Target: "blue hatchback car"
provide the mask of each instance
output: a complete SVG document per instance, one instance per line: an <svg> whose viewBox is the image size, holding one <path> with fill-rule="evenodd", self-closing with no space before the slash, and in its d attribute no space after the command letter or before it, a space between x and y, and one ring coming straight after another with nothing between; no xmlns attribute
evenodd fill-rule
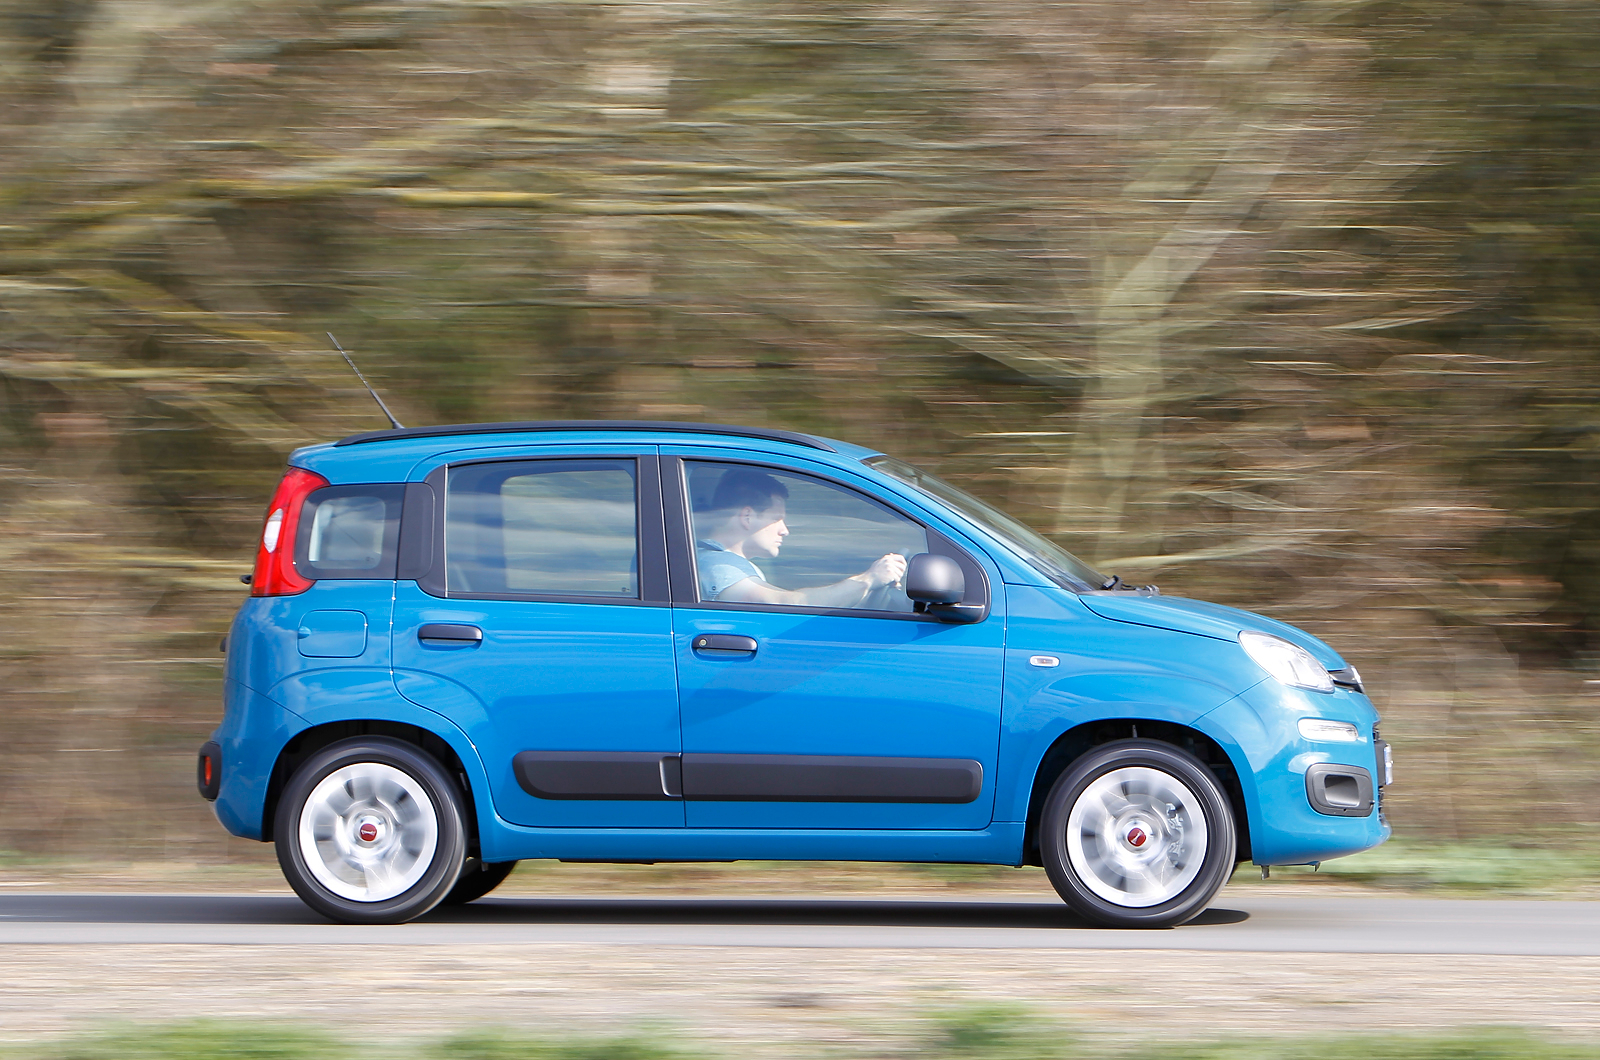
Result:
<svg viewBox="0 0 1600 1060"><path fill-rule="evenodd" d="M793 432L699 424L600 421L506 423L382 430L297 450L269 506L250 589L226 640L225 718L199 754L199 787L231 834L274 843L285 877L308 905L339 922L394 923L489 893L520 859L639 862L757 859L1042 864L1064 901L1083 918L1118 927L1180 924L1201 912L1241 860L1265 866L1312 863L1374 847L1390 834L1378 802L1390 759L1357 671L1318 638L1252 612L1122 588L1010 517L907 463L857 446Z"/></svg>

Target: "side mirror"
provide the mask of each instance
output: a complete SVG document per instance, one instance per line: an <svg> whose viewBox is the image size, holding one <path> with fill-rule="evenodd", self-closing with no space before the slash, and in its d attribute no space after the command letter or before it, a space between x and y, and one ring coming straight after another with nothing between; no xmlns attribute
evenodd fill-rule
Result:
<svg viewBox="0 0 1600 1060"><path fill-rule="evenodd" d="M965 592L964 574L959 564L948 556L924 553L910 557L905 578L905 593L921 610L928 605L954 604L961 600Z"/></svg>

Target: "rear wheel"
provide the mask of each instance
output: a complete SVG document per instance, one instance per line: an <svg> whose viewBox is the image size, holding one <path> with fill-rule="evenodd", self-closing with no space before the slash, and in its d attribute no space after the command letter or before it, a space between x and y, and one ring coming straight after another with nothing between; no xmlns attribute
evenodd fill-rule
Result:
<svg viewBox="0 0 1600 1060"><path fill-rule="evenodd" d="M432 758L409 743L380 737L365 737L338 742L312 756L293 774L278 804L275 832L278 860L288 882L307 904L330 919L351 923L401 923L421 915L442 901L456 883L463 865L466 829L459 795L452 781Z"/></svg>
<svg viewBox="0 0 1600 1060"><path fill-rule="evenodd" d="M469 858L465 862L458 881L440 904L447 905L461 905L469 903L490 893L508 877L516 866L516 861L487 863L475 858Z"/></svg>
<svg viewBox="0 0 1600 1060"><path fill-rule="evenodd" d="M1181 924L1199 914L1231 875L1236 851L1235 823L1228 799L1211 771L1201 761L1171 745L1149 741L1123 741L1099 747L1077 761L1054 785L1044 805L1040 827L1040 851L1050 880L1066 903L1081 916L1104 925L1122 927L1161 927Z"/></svg>

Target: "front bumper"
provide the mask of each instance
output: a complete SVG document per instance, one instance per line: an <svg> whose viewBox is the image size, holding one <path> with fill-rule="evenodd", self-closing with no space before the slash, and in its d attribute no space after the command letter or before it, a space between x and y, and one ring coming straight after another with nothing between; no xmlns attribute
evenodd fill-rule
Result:
<svg viewBox="0 0 1600 1060"><path fill-rule="evenodd" d="M1203 728L1229 740L1247 805L1252 859L1258 865L1294 865L1325 861L1369 849L1385 841L1392 831L1383 816L1381 784L1387 779L1378 768L1384 748L1375 731L1377 715L1366 695L1345 688L1326 694L1292 689L1269 679L1204 716ZM1298 720L1307 716L1354 722L1362 736L1358 742L1344 743L1305 740L1297 731ZM1314 791L1329 795L1322 807L1314 806Z"/></svg>

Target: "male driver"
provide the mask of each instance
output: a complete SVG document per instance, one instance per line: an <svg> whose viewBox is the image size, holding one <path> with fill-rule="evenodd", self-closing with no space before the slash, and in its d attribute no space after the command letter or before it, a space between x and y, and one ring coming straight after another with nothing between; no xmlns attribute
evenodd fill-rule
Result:
<svg viewBox="0 0 1600 1060"><path fill-rule="evenodd" d="M708 601L748 602L846 608L861 606L876 587L899 583L906 570L906 557L893 553L882 556L866 570L832 584L807 589L785 590L768 583L751 558L776 558L789 530L785 524L788 489L773 476L750 469L734 468L723 472L705 517L709 522L696 544L701 598Z"/></svg>

